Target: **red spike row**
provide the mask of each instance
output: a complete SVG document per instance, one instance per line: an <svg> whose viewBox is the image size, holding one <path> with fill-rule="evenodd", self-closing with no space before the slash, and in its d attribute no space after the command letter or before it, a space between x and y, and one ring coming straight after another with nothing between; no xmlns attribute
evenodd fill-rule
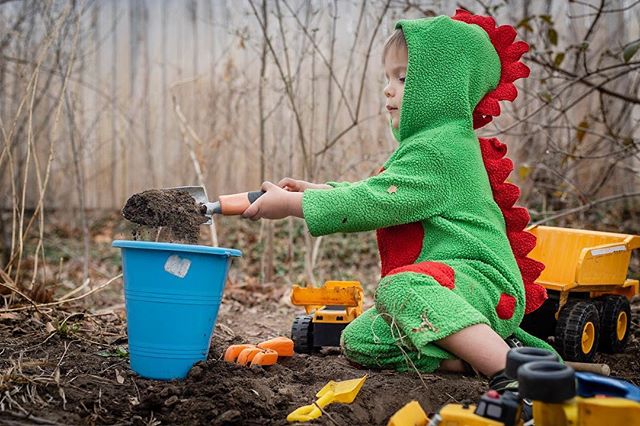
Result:
<svg viewBox="0 0 640 426"><path fill-rule="evenodd" d="M475 110L487 115L496 116L500 114L500 106L498 100L492 97L485 95L476 106Z"/></svg>
<svg viewBox="0 0 640 426"><path fill-rule="evenodd" d="M495 138L479 138L480 145L483 158L490 160L496 160L501 158L505 156L507 152L507 146L494 137Z"/></svg>
<svg viewBox="0 0 640 426"><path fill-rule="evenodd" d="M526 296L525 301L525 314L528 314L534 311L540 307L548 297L547 293L544 287L538 284L534 283L526 283L524 284Z"/></svg>
<svg viewBox="0 0 640 426"><path fill-rule="evenodd" d="M520 189L516 185L509 183L503 183L498 185L494 189L494 199L498 205L503 210L505 210L512 207L520 196Z"/></svg>
<svg viewBox="0 0 640 426"><path fill-rule="evenodd" d="M504 182L507 178L513 169L513 162L508 158L503 158L499 160L489 161L485 161L485 167L487 171L490 183L492 188Z"/></svg>
<svg viewBox="0 0 640 426"><path fill-rule="evenodd" d="M507 47L502 51L497 53L502 61L509 63L518 61L522 56L525 53L529 50L529 45L525 42L520 40Z"/></svg>
<svg viewBox="0 0 640 426"><path fill-rule="evenodd" d="M507 47L513 43L517 34L516 29L509 25L501 25L493 30L489 35L491 41L494 46L498 46Z"/></svg>
<svg viewBox="0 0 640 426"><path fill-rule="evenodd" d="M530 68L521 62L510 62L512 63L503 64L501 76L500 81L502 83L506 82L511 83L517 79L521 78L525 78L529 76L530 72Z"/></svg>
<svg viewBox="0 0 640 426"><path fill-rule="evenodd" d="M530 216L528 210L522 207L513 207L513 208L506 210L502 212L505 219L505 223L512 226L512 229L517 230L522 230L526 227L530 220Z"/></svg>
<svg viewBox="0 0 640 426"><path fill-rule="evenodd" d="M491 31L496 27L495 20L492 18L487 16L475 15L463 9L458 8L456 12L452 18L453 19L461 21L478 25L482 28L487 32Z"/></svg>
<svg viewBox="0 0 640 426"><path fill-rule="evenodd" d="M516 261L523 277L523 281L528 282L532 282L536 280L539 276L544 268L544 264L533 259L526 257L516 258Z"/></svg>
<svg viewBox="0 0 640 426"><path fill-rule="evenodd" d="M500 83L498 87L489 93L491 97L500 100L504 100L513 101L517 97L518 93L513 83Z"/></svg>
<svg viewBox="0 0 640 426"><path fill-rule="evenodd" d="M492 116L479 114L477 111L474 111L473 116L473 128L476 129L480 128L491 122L493 118Z"/></svg>
<svg viewBox="0 0 640 426"><path fill-rule="evenodd" d="M516 231L507 230L507 233L509 241L512 242L511 246L515 257L526 257L534 248L536 244L536 237L532 234L528 232L520 230ZM508 224L506 228L509 228Z"/></svg>

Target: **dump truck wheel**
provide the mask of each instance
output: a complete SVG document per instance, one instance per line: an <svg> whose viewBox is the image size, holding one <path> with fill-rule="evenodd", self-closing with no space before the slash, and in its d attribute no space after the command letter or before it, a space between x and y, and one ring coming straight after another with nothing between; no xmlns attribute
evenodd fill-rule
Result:
<svg viewBox="0 0 640 426"><path fill-rule="evenodd" d="M300 315L295 318L292 325L291 333L291 337L294 343L294 351L297 353L310 353L314 350L313 339L313 321L312 323L313 316L309 315Z"/></svg>
<svg viewBox="0 0 640 426"><path fill-rule="evenodd" d="M567 360L582 362L588 362L592 361L597 349L598 345L600 326L600 321L598 311L594 303L585 301L580 301L567 304L560 312L556 329L555 343L560 354Z"/></svg>
<svg viewBox="0 0 640 426"><path fill-rule="evenodd" d="M630 333L631 321L631 313L629 301L624 296L618 295L610 295L601 299L603 304L601 312L601 322L600 333L599 350L608 353L618 353L623 351L625 347Z"/></svg>

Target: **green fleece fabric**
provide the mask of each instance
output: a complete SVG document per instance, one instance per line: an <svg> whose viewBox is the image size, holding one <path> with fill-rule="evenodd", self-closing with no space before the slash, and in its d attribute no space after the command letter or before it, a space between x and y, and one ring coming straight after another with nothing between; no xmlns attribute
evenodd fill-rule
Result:
<svg viewBox="0 0 640 426"><path fill-rule="evenodd" d="M403 272L383 277L374 296L376 306L350 324L343 333L342 346L347 357L360 364L404 370L411 362L422 371L434 371L442 360L454 357L432 343L474 324L487 323L504 338L516 332L524 314L525 298L523 282L506 234L504 218L494 199L472 123L472 112L483 96L498 85L501 70L499 58L486 33L480 27L441 17L400 21L396 28L402 28L408 47L408 64L399 129L393 132L400 145L386 162L382 173L355 183L331 182L331 190L306 190L303 195L303 209L305 220L312 235L316 236L339 232L367 231L417 222L421 223L424 231L421 251L415 263L427 261L444 263L455 271L455 287L449 290L429 275L412 272ZM508 319L499 319L495 309L503 293L515 299L514 314ZM548 344L526 335L528 344L548 348Z"/></svg>

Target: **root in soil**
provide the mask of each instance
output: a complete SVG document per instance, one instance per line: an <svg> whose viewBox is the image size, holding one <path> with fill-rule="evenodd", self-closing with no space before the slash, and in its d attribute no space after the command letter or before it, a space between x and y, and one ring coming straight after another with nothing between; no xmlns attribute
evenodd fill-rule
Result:
<svg viewBox="0 0 640 426"><path fill-rule="evenodd" d="M127 201L122 211L123 216L128 220L139 225L150 228L156 228L163 227L169 230L171 241L184 242L194 244L198 242L200 226L208 220L201 212L200 207L189 193L183 190L169 189L149 190L132 195ZM137 239L139 235L138 231L134 230L133 238Z"/></svg>

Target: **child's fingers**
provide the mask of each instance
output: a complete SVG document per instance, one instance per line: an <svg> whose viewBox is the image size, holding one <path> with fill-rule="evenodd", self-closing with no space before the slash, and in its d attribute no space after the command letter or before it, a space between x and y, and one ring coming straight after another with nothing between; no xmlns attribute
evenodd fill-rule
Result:
<svg viewBox="0 0 640 426"><path fill-rule="evenodd" d="M298 185L296 180L289 178L283 178L285 179L281 179L278 183L278 186L290 192L295 192L299 191L299 185Z"/></svg>
<svg viewBox="0 0 640 426"><path fill-rule="evenodd" d="M271 182L267 181L265 181L264 183L263 181L261 188L263 191L267 191L275 189L281 189L280 187L276 185Z"/></svg>
<svg viewBox="0 0 640 426"><path fill-rule="evenodd" d="M292 179L287 177L282 179L278 182L278 186L283 187L283 188L286 186L291 184L292 183Z"/></svg>
<svg viewBox="0 0 640 426"><path fill-rule="evenodd" d="M242 217L245 218L252 219L250 220L255 220L259 219L260 205L260 200L258 200L253 203L242 213Z"/></svg>

